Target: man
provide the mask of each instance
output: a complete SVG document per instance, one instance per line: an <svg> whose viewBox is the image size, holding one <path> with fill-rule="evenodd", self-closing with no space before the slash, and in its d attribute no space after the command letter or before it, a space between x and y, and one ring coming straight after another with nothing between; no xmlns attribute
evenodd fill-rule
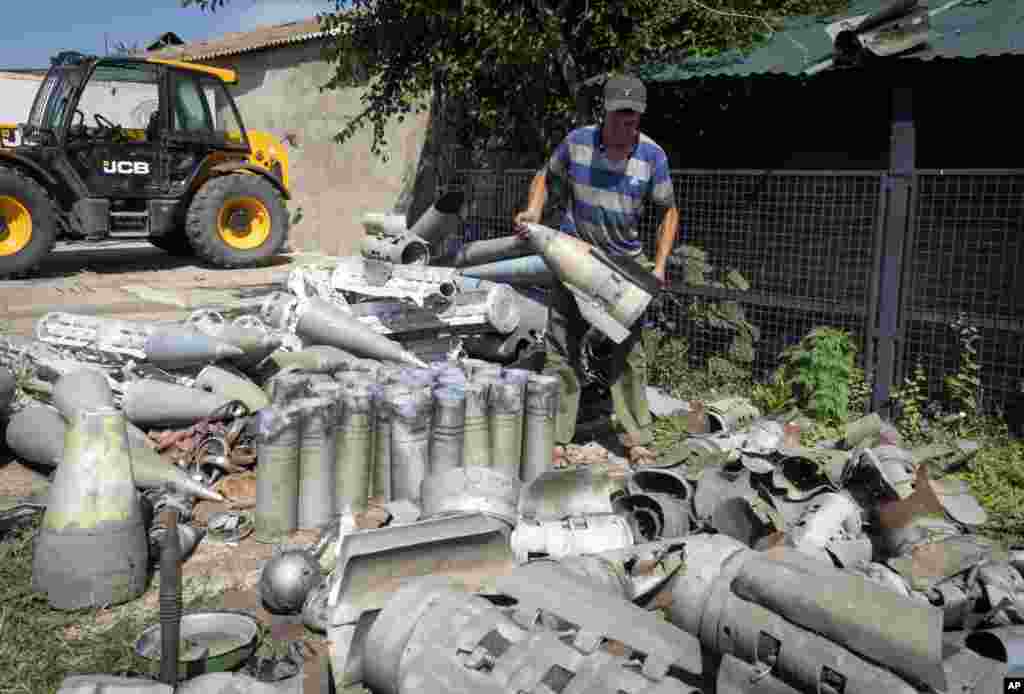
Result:
<svg viewBox="0 0 1024 694"><path fill-rule="evenodd" d="M607 80L604 91L604 123L572 130L531 183L528 207L513 218L516 226L540 220L549 186L565 193L566 207L561 229L605 250L611 257L628 256L639 262L664 284L666 265L678 232L679 218L666 153L657 143L639 131L639 121L646 108L646 88L638 78L618 75ZM561 401L556 423L556 463L574 436L580 400L580 349L589 329L570 293L560 284L552 290L545 372L562 378ZM617 425L623 430L621 440L633 465L653 462L651 418L646 396L646 359L637 324L629 338L614 349L608 374ZM654 263L645 258L638 232L644 201L648 197L664 211L659 230Z"/></svg>

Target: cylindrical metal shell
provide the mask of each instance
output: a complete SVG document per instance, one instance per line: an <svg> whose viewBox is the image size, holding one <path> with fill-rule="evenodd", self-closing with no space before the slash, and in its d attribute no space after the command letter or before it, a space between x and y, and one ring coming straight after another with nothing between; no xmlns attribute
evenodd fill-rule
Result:
<svg viewBox="0 0 1024 694"><path fill-rule="evenodd" d="M5 436L7 445L20 459L39 465L57 466L63 457L66 423L60 412L52 408L41 405L30 405L11 416L6 428Z"/></svg>
<svg viewBox="0 0 1024 694"><path fill-rule="evenodd" d="M560 378L539 374L531 374L527 382L525 406L524 445L520 478L523 482L528 483L547 470L551 469L555 442L555 421L559 405L560 389Z"/></svg>
<svg viewBox="0 0 1024 694"><path fill-rule="evenodd" d="M695 636L700 636L701 617L716 581L727 561L737 553L744 552L735 560L742 562L745 557L754 553L738 541L728 536L719 534L700 534L687 537L685 541L685 564L671 581L671 600L669 608L669 621Z"/></svg>
<svg viewBox="0 0 1024 694"><path fill-rule="evenodd" d="M466 394L462 388L451 386L436 388L434 392L433 415L430 438L429 474L435 474L459 467L462 463L464 444L464 431L466 412Z"/></svg>
<svg viewBox="0 0 1024 694"><path fill-rule="evenodd" d="M299 485L298 528L309 529L321 527L330 521L335 511L335 481L336 431L338 416L337 394L323 387L323 383L317 383L318 388L315 394L329 400L324 406L304 412L300 420Z"/></svg>
<svg viewBox="0 0 1024 694"><path fill-rule="evenodd" d="M446 236L458 231L461 220L459 213L464 202L465 194L459 191L451 191L444 194L416 220L409 230L409 234L421 238L429 244L434 244Z"/></svg>
<svg viewBox="0 0 1024 694"><path fill-rule="evenodd" d="M466 406L465 411L462 465L467 466L489 467L491 462L491 444L488 413L488 406L489 386L484 383L471 382L465 384L464 389Z"/></svg>
<svg viewBox="0 0 1024 694"><path fill-rule="evenodd" d="M195 380L196 386L202 390L220 395L230 400L237 400L243 402L252 413L269 406L269 399L263 389L247 378L240 376L220 367L210 365L201 370Z"/></svg>
<svg viewBox="0 0 1024 694"><path fill-rule="evenodd" d="M254 538L259 542L276 543L297 529L298 523L300 456L300 423L296 422L285 427L275 434L268 431L272 410L263 410L258 415L256 507L254 523Z"/></svg>
<svg viewBox="0 0 1024 694"><path fill-rule="evenodd" d="M407 364L412 366L425 367L423 363L404 349L399 343L376 333L338 307L322 299L311 297L306 305L298 307L299 314L296 331L303 338L317 344L334 346L362 357Z"/></svg>
<svg viewBox="0 0 1024 694"><path fill-rule="evenodd" d="M491 440L491 466L495 471L512 479L519 479L523 439L523 418L525 394L525 384L505 381L492 383L489 392L489 410L488 414Z"/></svg>
<svg viewBox="0 0 1024 694"><path fill-rule="evenodd" d="M119 604L136 598L145 591L148 565L148 542L139 498L132 475L131 456L123 414L113 407L89 410L77 409L68 419L62 464L58 468L51 488L40 531L35 543L33 562L33 589L47 593L50 605L57 609L70 609Z"/></svg>
<svg viewBox="0 0 1024 694"><path fill-rule="evenodd" d="M245 355L241 349L197 330L184 326L159 326L146 338L145 345L146 357L148 361L164 369L174 369L213 363L219 360L237 358Z"/></svg>
<svg viewBox="0 0 1024 694"><path fill-rule="evenodd" d="M342 513L348 510L355 512L364 512L367 508L371 482L371 470L374 454L374 401L369 387L352 387L341 394L343 404L337 438L336 479L336 513Z"/></svg>
<svg viewBox="0 0 1024 694"><path fill-rule="evenodd" d="M123 387L124 392L123 409L128 419L133 423L143 428L165 427L170 428L189 427L229 402L228 398L196 388L192 388L176 384L148 379L126 382Z"/></svg>
<svg viewBox="0 0 1024 694"><path fill-rule="evenodd" d="M391 410L391 476L393 500L409 500L419 504L421 496L421 486L428 467L432 402L430 394L422 389L409 392L399 393L389 398L388 404Z"/></svg>
<svg viewBox="0 0 1024 694"><path fill-rule="evenodd" d="M461 269L462 274L467 277L516 286L552 286L555 281L554 273L541 255L535 254L470 266L466 266Z"/></svg>
<svg viewBox="0 0 1024 694"><path fill-rule="evenodd" d="M374 445L372 495L382 498L384 504L394 500L391 459L392 438L391 427L391 408L389 404L389 399L397 396L398 392L410 392L406 386L399 384L385 386L375 386L370 389L374 399Z"/></svg>
<svg viewBox="0 0 1024 694"><path fill-rule="evenodd" d="M516 235L492 239L468 242L460 248L454 259L453 265L460 268L477 265L482 265L498 261L517 258L532 254L533 250L528 241L520 238Z"/></svg>

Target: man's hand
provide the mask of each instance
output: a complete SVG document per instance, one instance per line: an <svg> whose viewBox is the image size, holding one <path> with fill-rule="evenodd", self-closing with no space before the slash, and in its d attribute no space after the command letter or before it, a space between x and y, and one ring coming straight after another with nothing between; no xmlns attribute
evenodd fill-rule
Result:
<svg viewBox="0 0 1024 694"><path fill-rule="evenodd" d="M663 289L667 286L666 271L664 267L655 267L652 273L658 281L660 287Z"/></svg>
<svg viewBox="0 0 1024 694"><path fill-rule="evenodd" d="M525 225L529 223L539 223L540 219L540 213L529 209L515 214L514 221L514 226L517 236L521 239L525 239L527 234L527 229Z"/></svg>

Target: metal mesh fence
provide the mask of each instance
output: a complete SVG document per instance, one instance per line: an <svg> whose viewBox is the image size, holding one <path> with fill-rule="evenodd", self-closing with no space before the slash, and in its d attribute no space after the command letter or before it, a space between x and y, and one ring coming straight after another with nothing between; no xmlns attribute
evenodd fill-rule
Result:
<svg viewBox="0 0 1024 694"><path fill-rule="evenodd" d="M687 339L692 367L705 368L712 357L726 357L759 378L778 365L777 354L819 325L848 330L860 347L860 365L872 372L874 351L870 335L879 291L879 255L884 235L902 231L884 228L885 197L882 171L746 171L677 170L672 173L683 224L668 273L672 293L656 316L667 329ZM1024 377L1024 277L1018 271L1024 267L1024 176L1023 172L919 171L915 176L902 284L902 343L896 357L895 385L911 374L918 360L927 368L931 397L941 396L943 376L956 371L960 352L955 331L948 326L961 312L981 333L978 358L982 369L982 402L987 410L1002 403ZM509 235L513 213L525 207L533 170L479 171L462 169L450 176L443 187L464 190L469 201L465 241ZM653 258L659 219L649 209L640 230L647 255ZM544 223L557 227L558 210L547 210Z"/></svg>
<svg viewBox="0 0 1024 694"><path fill-rule="evenodd" d="M917 171L906 259L903 299L904 345L896 373L902 378L911 375L919 362L928 376L929 393L934 399L943 397L943 376L956 372L960 364L961 348L951 323L962 313L966 324L980 330L977 359L981 368L981 401L986 410L1002 404L1024 378L1024 188L1024 172L993 171Z"/></svg>

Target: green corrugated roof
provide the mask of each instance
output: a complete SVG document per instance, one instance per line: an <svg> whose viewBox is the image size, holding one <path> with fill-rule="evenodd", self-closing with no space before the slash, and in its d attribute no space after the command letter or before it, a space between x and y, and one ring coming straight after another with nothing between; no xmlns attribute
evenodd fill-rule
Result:
<svg viewBox="0 0 1024 694"><path fill-rule="evenodd" d="M797 75L832 55L831 39L824 29L831 23L843 18L874 13L891 3L884 0L853 0L848 10L837 16L826 18L803 16L788 19L785 29L776 33L763 44L746 55L733 51L708 58L694 58L678 64L646 66L638 71L646 81L675 81L708 76L741 76L766 73ZM966 0L942 10L948 4L948 0L919 3L932 11L941 10L929 18L930 29L927 47L907 52L904 57L927 60L938 57L949 58L972 58L987 55L1024 54L1024 0Z"/></svg>

